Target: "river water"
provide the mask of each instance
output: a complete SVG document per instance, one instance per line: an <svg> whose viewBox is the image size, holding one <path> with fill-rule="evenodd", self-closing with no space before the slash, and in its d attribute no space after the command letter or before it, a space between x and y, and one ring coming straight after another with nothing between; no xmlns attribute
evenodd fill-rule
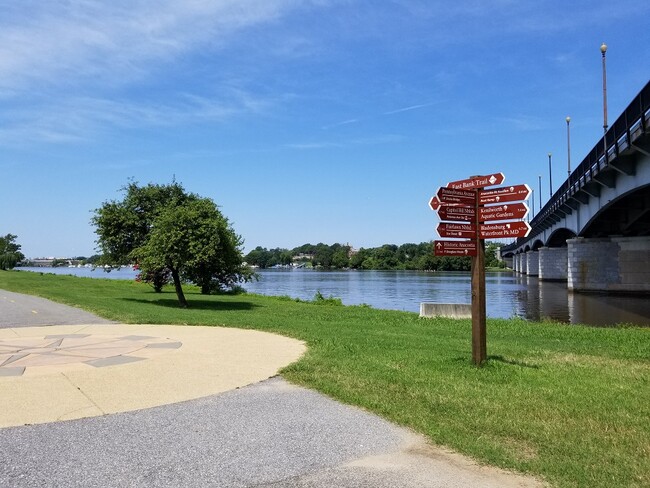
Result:
<svg viewBox="0 0 650 488"><path fill-rule="evenodd" d="M367 304L376 308L419 312L419 302L447 303L471 303L469 273L449 273L443 272L429 273L409 271L325 271L279 269L275 270L258 270L259 281L243 285L248 292L269 295L284 295L310 301L318 291L323 295L339 298L347 305ZM501 318L519 317L530 320L550 319L556 321L575 324L580 323L601 326L623 323L650 326L650 300L646 297L632 297L569 293L565 283L541 282L536 278L523 276L509 272L486 273L486 304L488 317ZM99 269L93 271L88 268L17 268L23 270L110 279L133 279L136 273L128 267L106 273Z"/></svg>

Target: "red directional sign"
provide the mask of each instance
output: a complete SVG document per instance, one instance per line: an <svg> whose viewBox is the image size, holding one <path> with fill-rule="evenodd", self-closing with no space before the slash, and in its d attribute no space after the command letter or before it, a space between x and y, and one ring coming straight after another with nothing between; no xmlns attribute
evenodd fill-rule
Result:
<svg viewBox="0 0 650 488"><path fill-rule="evenodd" d="M478 193L479 205L498 203L512 202L526 200L532 191L528 185L524 184L525 185L515 185L508 187L503 187L486 190L480 190Z"/></svg>
<svg viewBox="0 0 650 488"><path fill-rule="evenodd" d="M470 205L475 205L477 196L476 191L472 190L463 190L440 187L436 195L438 199L441 203L452 203Z"/></svg>
<svg viewBox="0 0 650 488"><path fill-rule="evenodd" d="M433 197L432 197L429 203L430 208L435 211L437 211L442 205L442 204L436 195Z"/></svg>
<svg viewBox="0 0 650 488"><path fill-rule="evenodd" d="M464 221L471 222L475 221L476 217L476 210L474 207L454 206L450 206L442 205L438 210L438 215L441 220L458 221Z"/></svg>
<svg viewBox="0 0 650 488"><path fill-rule="evenodd" d="M437 231L440 237L447 238L476 238L476 226L473 224L442 223L441 223L437 226Z"/></svg>
<svg viewBox="0 0 650 488"><path fill-rule="evenodd" d="M502 184L505 179L504 173L495 173L490 175L480 176L476 176L466 179L447 183L447 188L468 190L471 189L476 189L495 185Z"/></svg>
<svg viewBox="0 0 650 488"><path fill-rule="evenodd" d="M467 241L434 241L434 252L435 256L477 256L477 242L474 240L469 240Z"/></svg>
<svg viewBox="0 0 650 488"><path fill-rule="evenodd" d="M514 221L514 222L482 224L480 226L480 239L501 238L505 238L526 237L529 233L531 229L530 225L526 222L522 221Z"/></svg>
<svg viewBox="0 0 650 488"><path fill-rule="evenodd" d="M528 214L528 208L525 203L514 203L512 204L506 204L488 207L479 207L479 220L482 222L490 221L509 220L522 219Z"/></svg>

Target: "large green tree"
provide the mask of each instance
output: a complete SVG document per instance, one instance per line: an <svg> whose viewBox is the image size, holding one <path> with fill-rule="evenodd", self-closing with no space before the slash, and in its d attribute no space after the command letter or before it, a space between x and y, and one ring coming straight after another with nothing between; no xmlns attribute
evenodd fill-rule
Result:
<svg viewBox="0 0 650 488"><path fill-rule="evenodd" d="M25 259L25 257L21 251L20 253L21 245L17 244L16 241L17 235L8 234L0 238L0 270L6 270L14 268L19 262Z"/></svg>
<svg viewBox="0 0 650 488"><path fill-rule="evenodd" d="M167 273L172 279L179 302L185 308L188 304L182 289L182 281L191 281L200 286L203 293L250 279L252 274L249 269L242 264L241 237L236 234L229 222L221 213L213 201L185 191L181 185L175 182L169 185L151 185L141 186L131 181L123 190L125 194L124 200L105 202L95 213L92 222L96 226L97 242L104 255L104 260L113 264L137 263L141 271L141 276L152 277Z"/></svg>

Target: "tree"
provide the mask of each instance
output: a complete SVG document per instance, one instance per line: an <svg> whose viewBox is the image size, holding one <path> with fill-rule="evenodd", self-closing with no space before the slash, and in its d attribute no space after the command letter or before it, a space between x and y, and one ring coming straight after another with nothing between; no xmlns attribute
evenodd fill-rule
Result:
<svg viewBox="0 0 650 488"><path fill-rule="evenodd" d="M234 231L229 222L221 213L213 201L185 191L181 185L175 182L169 185L149 185L142 187L132 181L124 188L125 196L123 200L106 202L95 213L92 222L96 225L97 242L104 254L104 259L114 264L136 263L141 271L141 276L159 276L164 270L168 270L181 306L188 306L182 287L182 280L188 280L199 285L203 293L239 282L251 280L252 274L243 264L241 248L242 240Z"/></svg>
<svg viewBox="0 0 650 488"><path fill-rule="evenodd" d="M6 270L13 269L17 264L25 259L24 253L20 252L21 246L15 242L17 237L16 235L8 234L3 237L0 237L0 270Z"/></svg>

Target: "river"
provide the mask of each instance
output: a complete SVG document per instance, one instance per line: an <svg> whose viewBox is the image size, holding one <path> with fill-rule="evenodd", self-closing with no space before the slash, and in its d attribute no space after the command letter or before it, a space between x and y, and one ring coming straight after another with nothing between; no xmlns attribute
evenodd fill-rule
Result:
<svg viewBox="0 0 650 488"><path fill-rule="evenodd" d="M345 305L367 304L376 308L418 312L420 302L446 303L470 303L470 277L468 273L449 273L443 272L429 273L410 271L324 271L280 269L276 270L258 270L259 281L243 285L248 292L269 295L284 295L310 301L318 291L325 296L340 297ZM488 317L499 318L519 317L530 320L548 319L573 324L580 323L601 326L623 323L650 326L650 300L646 297L611 296L606 295L569 293L565 283L541 282L537 279L508 272L486 273L486 297ZM106 273L99 269L93 271L88 268L17 268L22 270L111 279L133 279L136 273L128 267Z"/></svg>

